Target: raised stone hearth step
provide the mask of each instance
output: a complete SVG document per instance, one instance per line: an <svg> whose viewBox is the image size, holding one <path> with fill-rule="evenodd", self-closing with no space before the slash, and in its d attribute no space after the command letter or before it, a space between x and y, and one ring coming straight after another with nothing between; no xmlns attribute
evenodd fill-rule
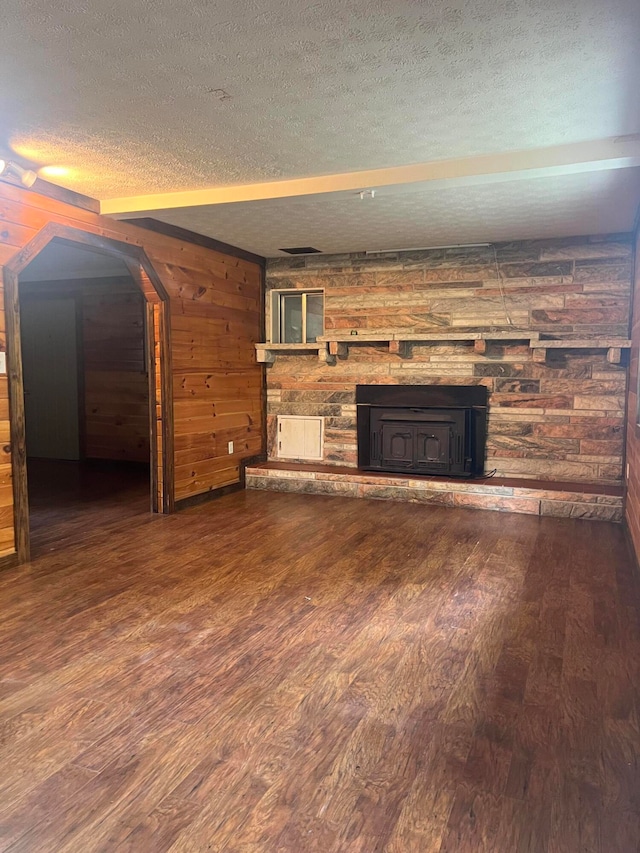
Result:
<svg viewBox="0 0 640 853"><path fill-rule="evenodd" d="M265 463L246 469L246 488L308 494L335 495L373 499L403 501L454 507L461 507L547 516L616 522L622 521L623 503L622 487L590 484L537 482L532 480L428 478L364 472L357 469L339 468L335 466L288 463Z"/></svg>

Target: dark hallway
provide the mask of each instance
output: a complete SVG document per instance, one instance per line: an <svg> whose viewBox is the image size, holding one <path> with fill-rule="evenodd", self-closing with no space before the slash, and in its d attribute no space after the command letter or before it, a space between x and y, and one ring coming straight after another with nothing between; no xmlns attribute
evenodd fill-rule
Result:
<svg viewBox="0 0 640 853"><path fill-rule="evenodd" d="M28 462L32 559L54 551L62 550L86 534L86 530L105 526L128 515L147 514L149 510L149 466L139 463L93 460L81 462L33 459Z"/></svg>

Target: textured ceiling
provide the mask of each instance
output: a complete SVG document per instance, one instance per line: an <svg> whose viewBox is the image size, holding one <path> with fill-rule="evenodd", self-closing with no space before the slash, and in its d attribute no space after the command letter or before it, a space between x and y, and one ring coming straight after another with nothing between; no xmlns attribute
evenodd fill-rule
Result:
<svg viewBox="0 0 640 853"><path fill-rule="evenodd" d="M69 167L56 181L100 198L373 168L602 138L640 131L637 94L640 5L637 0L335 0L305 3L296 0L135 0L3 0L2 12L0 126L12 150L39 164Z"/></svg>
<svg viewBox="0 0 640 853"><path fill-rule="evenodd" d="M88 279L112 276L129 276L128 270L123 261L114 256L81 249L58 243L54 240L46 246L44 250L35 257L20 275L20 281L24 282L64 280L84 278Z"/></svg>
<svg viewBox="0 0 640 853"><path fill-rule="evenodd" d="M267 257L279 256L281 247L312 246L328 253L396 248L422 247L455 243L480 242L618 232L631 230L640 194L640 168L633 168L475 185L449 186L447 182L384 188L377 191L374 199L361 199L357 193L337 193L151 212L147 215L208 235Z"/></svg>

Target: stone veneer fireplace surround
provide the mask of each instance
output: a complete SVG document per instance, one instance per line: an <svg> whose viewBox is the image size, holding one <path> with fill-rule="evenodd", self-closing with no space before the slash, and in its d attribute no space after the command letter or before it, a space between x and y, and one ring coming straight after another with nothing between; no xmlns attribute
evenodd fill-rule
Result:
<svg viewBox="0 0 640 853"><path fill-rule="evenodd" d="M275 425L278 414L323 416L325 425L324 456L315 469L323 490L329 489L331 469L343 488L350 469L357 476L356 386L483 386L489 395L485 470L497 469L495 481L522 482L523 489L540 484L535 501L553 483L556 497L567 484L566 501L538 500L539 511L549 514L579 513L580 517L611 517L610 510L583 510L585 506L613 506L622 482L625 393L627 377L626 354L598 347L605 340L628 337L632 249L630 234L507 243L485 248L403 252L381 256L350 255L279 259L267 263L267 288L323 289L325 296L325 338L349 337L347 345L337 345L332 363L318 361L318 352L274 353L267 371L267 422L270 459L275 459ZM271 471L262 480L288 479L290 490L310 488L311 472L301 469L299 478L293 470ZM374 486L369 479L358 487L370 495L374 488L389 493L390 486ZM481 488L461 480L456 491ZM552 341L548 347L535 348L536 337ZM578 501L581 483L592 497ZM505 303L513 325L505 320Z"/></svg>

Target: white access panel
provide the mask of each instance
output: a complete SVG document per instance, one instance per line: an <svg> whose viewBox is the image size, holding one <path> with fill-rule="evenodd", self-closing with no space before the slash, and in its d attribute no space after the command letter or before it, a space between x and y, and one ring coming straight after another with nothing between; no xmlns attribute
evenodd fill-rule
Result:
<svg viewBox="0 0 640 853"><path fill-rule="evenodd" d="M323 459L323 435L324 419L320 417L294 416L278 416L277 429L277 455L281 458L319 460Z"/></svg>

